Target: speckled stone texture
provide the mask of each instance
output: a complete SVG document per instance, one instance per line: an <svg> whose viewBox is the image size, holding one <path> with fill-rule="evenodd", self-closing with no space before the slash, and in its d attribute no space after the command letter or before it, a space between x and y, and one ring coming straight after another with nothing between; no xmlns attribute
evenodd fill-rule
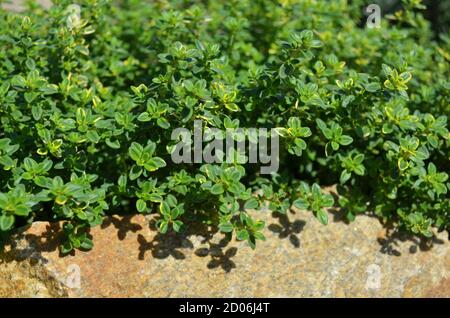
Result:
<svg viewBox="0 0 450 318"><path fill-rule="evenodd" d="M346 224L337 212L330 211L331 223L327 226L321 225L310 212L297 211L281 217L275 217L269 212L257 212L258 216L267 222L266 242L259 242L256 251L251 250L244 242L226 241L223 235L208 228L194 227L183 235L160 235L154 228L154 219L140 215L124 217L108 217L103 225L91 230L95 246L91 252L78 252L62 258L57 249L59 239L54 233L60 225L38 222L19 232L7 246L0 258L0 297L247 297L450 297L450 253L447 233L440 233L433 240L426 242L408 236L386 235L386 231L377 219L369 216L359 216L352 224Z"/></svg>

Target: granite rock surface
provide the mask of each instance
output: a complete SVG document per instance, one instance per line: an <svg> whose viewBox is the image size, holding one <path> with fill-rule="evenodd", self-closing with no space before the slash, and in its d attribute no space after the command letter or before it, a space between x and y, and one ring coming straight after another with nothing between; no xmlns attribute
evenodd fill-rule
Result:
<svg viewBox="0 0 450 318"><path fill-rule="evenodd" d="M57 247L61 238L57 234L61 225L57 223L38 222L18 232L6 246L0 257L0 297L450 297L450 246L447 233L440 233L430 241L424 241L408 236L388 234L377 218L362 215L349 225L343 221L339 213L330 211L331 222L326 227L319 223L310 212L296 211L277 217L268 212L258 212L258 217L266 221L266 241L259 243L256 250L252 250L243 242L227 241L224 235L206 227L195 226L182 235L171 233L162 236L154 229L154 219L140 215L120 217L114 216L106 218L103 225L92 229L90 233L94 241L94 249L88 252L79 251L67 256L60 255Z"/></svg>

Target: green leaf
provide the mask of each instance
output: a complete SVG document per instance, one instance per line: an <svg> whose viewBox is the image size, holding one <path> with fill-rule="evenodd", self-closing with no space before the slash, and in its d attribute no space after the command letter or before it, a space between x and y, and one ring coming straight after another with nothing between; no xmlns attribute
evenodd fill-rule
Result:
<svg viewBox="0 0 450 318"><path fill-rule="evenodd" d="M420 233L423 235L428 238L434 237L433 236L433 232L429 229L425 229L427 230L424 230Z"/></svg>
<svg viewBox="0 0 450 318"><path fill-rule="evenodd" d="M45 95L50 95L55 94L59 92L59 87L57 85L53 84L50 84L43 86L38 89Z"/></svg>
<svg viewBox="0 0 450 318"><path fill-rule="evenodd" d="M159 203L163 201L163 197L161 195L154 193L152 193L148 195L148 199L149 201Z"/></svg>
<svg viewBox="0 0 450 318"><path fill-rule="evenodd" d="M96 131L94 130L89 130L86 134L87 139L91 142L94 143L98 143L100 139L100 137Z"/></svg>
<svg viewBox="0 0 450 318"><path fill-rule="evenodd" d="M131 158L135 161L141 160L140 159L141 155L143 151L143 147L139 144L135 142L133 142L130 147L129 150L129 154Z"/></svg>
<svg viewBox="0 0 450 318"><path fill-rule="evenodd" d="M120 149L120 142L118 140L112 141L108 138L105 141L105 142L110 148L115 149Z"/></svg>
<svg viewBox="0 0 450 318"><path fill-rule="evenodd" d="M345 184L351 177L351 173L346 170L343 170L340 176L340 182L341 184Z"/></svg>
<svg viewBox="0 0 450 318"><path fill-rule="evenodd" d="M322 209L321 209L316 212L317 219L324 225L327 225L328 223L328 214Z"/></svg>
<svg viewBox="0 0 450 318"><path fill-rule="evenodd" d="M257 200L254 198L250 198L250 199L246 201L244 205L244 209L256 209L258 206L259 205Z"/></svg>
<svg viewBox="0 0 450 318"><path fill-rule="evenodd" d="M175 207L177 204L178 203L176 197L170 194L166 197L165 202L171 207Z"/></svg>
<svg viewBox="0 0 450 318"><path fill-rule="evenodd" d="M15 214L19 216L28 216L28 215L31 211L31 209L27 206L23 204L17 204L15 208Z"/></svg>
<svg viewBox="0 0 450 318"><path fill-rule="evenodd" d="M307 200L302 198L297 198L293 203L294 206L299 209L303 210L307 210L309 208L309 204Z"/></svg>
<svg viewBox="0 0 450 318"><path fill-rule="evenodd" d="M42 176L38 176L34 179L34 183L40 187L49 189L52 188L53 184L52 179L51 179L47 177Z"/></svg>
<svg viewBox="0 0 450 318"><path fill-rule="evenodd" d="M290 117L288 121L288 126L292 129L297 130L301 128L301 122L299 118L297 117Z"/></svg>
<svg viewBox="0 0 450 318"><path fill-rule="evenodd" d="M422 147L418 149L415 154L415 158L419 160L424 160L428 159L429 155L427 148L423 147Z"/></svg>
<svg viewBox="0 0 450 318"><path fill-rule="evenodd" d="M174 221L172 225L173 225L173 228L175 232L179 232L182 226L183 226L183 222L179 220L175 220L177 221Z"/></svg>
<svg viewBox="0 0 450 318"><path fill-rule="evenodd" d="M332 195L328 194L324 195L323 195L322 199L322 203L323 207L332 207L334 204L334 199Z"/></svg>
<svg viewBox="0 0 450 318"><path fill-rule="evenodd" d="M407 169L409 165L407 161L406 162L403 158L399 158L398 161L398 168L402 171L406 170Z"/></svg>
<svg viewBox="0 0 450 318"><path fill-rule="evenodd" d="M144 168L149 171L155 171L161 168L166 166L166 162L161 158L159 157L155 157L151 159L144 165Z"/></svg>
<svg viewBox="0 0 450 318"><path fill-rule="evenodd" d="M152 118L147 112L146 112L144 112L140 114L137 119L139 119L137 120L143 122L147 122L153 119Z"/></svg>
<svg viewBox="0 0 450 318"><path fill-rule="evenodd" d="M26 81L24 77L20 75L16 75L11 79L11 83L14 87L15 86L22 88L27 86L27 85Z"/></svg>
<svg viewBox="0 0 450 318"><path fill-rule="evenodd" d="M162 128L165 129L171 128L170 127L170 123L166 120L168 119L162 118L158 118L157 121L157 125Z"/></svg>
<svg viewBox="0 0 450 318"><path fill-rule="evenodd" d="M215 195L219 195L223 193L224 193L224 188L222 184L215 184L210 188L210 192Z"/></svg>
<svg viewBox="0 0 450 318"><path fill-rule="evenodd" d="M70 253L73 249L72 243L69 241L67 241L63 243L60 247L60 249L62 254L66 254Z"/></svg>
<svg viewBox="0 0 450 318"><path fill-rule="evenodd" d="M34 60L30 58L27 58L25 62L26 65L29 70L34 70L36 67Z"/></svg>
<svg viewBox="0 0 450 318"><path fill-rule="evenodd" d="M299 131L298 135L302 137L308 137L312 135L312 133L310 129L311 128L305 127L301 127L299 130Z"/></svg>
<svg viewBox="0 0 450 318"><path fill-rule="evenodd" d="M331 141L331 146L334 151L337 151L339 148L339 144L337 142L333 141Z"/></svg>
<svg viewBox="0 0 450 318"><path fill-rule="evenodd" d="M81 243L80 247L86 250L91 250L93 248L93 244L92 240L86 237Z"/></svg>
<svg viewBox="0 0 450 318"><path fill-rule="evenodd" d="M228 223L221 224L219 225L219 229L221 232L228 233L232 232L234 229L233 225L231 223L227 222Z"/></svg>
<svg viewBox="0 0 450 318"><path fill-rule="evenodd" d="M346 146L352 143L353 142L353 138L349 136L345 135L342 135L339 140L339 143L342 145Z"/></svg>
<svg viewBox="0 0 450 318"><path fill-rule="evenodd" d="M362 154L360 154L356 155L353 159L353 162L356 164L362 164L363 160L364 162L364 157L366 157Z"/></svg>
<svg viewBox="0 0 450 318"><path fill-rule="evenodd" d="M324 135L328 140L332 139L332 131L329 129L324 121L318 118L316 121L317 125Z"/></svg>
<svg viewBox="0 0 450 318"><path fill-rule="evenodd" d="M224 105L226 106L225 107L229 110L233 112L238 112L240 110L237 104L233 103L228 103Z"/></svg>
<svg viewBox="0 0 450 318"><path fill-rule="evenodd" d="M371 82L373 83L369 83L365 85L365 89L369 92L373 93L381 89L381 85L380 84L376 82Z"/></svg>
<svg viewBox="0 0 450 318"><path fill-rule="evenodd" d="M162 221L159 226L159 229L162 234L165 234L167 232L168 228L168 222L164 221Z"/></svg>
<svg viewBox="0 0 450 318"><path fill-rule="evenodd" d="M312 194L316 197L320 197L322 195L320 186L316 183L314 183L311 188L311 190Z"/></svg>
<svg viewBox="0 0 450 318"><path fill-rule="evenodd" d="M266 237L262 234L264 233L259 232L255 232L254 235L255 239L263 241L267 240L266 239Z"/></svg>
<svg viewBox="0 0 450 318"><path fill-rule="evenodd" d="M38 106L32 106L31 111L32 111L32 115L35 120L38 121L41 119L43 112L43 111L42 107Z"/></svg>
<svg viewBox="0 0 450 318"><path fill-rule="evenodd" d="M362 176L365 174L365 169L363 165L358 165L354 167L354 171L357 175Z"/></svg>
<svg viewBox="0 0 450 318"><path fill-rule="evenodd" d="M170 211L171 211L169 203L165 201L162 201L160 205L160 210L161 214L166 215L170 215Z"/></svg>
<svg viewBox="0 0 450 318"><path fill-rule="evenodd" d="M147 206L145 201L141 199L139 199L136 201L136 205L137 211L142 213L143 212L147 209Z"/></svg>
<svg viewBox="0 0 450 318"><path fill-rule="evenodd" d="M305 150L307 147L307 145L305 141L299 138L296 138L295 141L296 146L300 148L301 150Z"/></svg>
<svg viewBox="0 0 450 318"><path fill-rule="evenodd" d="M132 181L138 178L142 174L143 170L142 168L135 165L131 168L131 169L129 173L130 180L132 180Z"/></svg>
<svg viewBox="0 0 450 318"><path fill-rule="evenodd" d="M288 135L288 130L286 128L280 127L276 127L278 128L274 128L276 133L280 136L283 137L287 137Z"/></svg>
<svg viewBox="0 0 450 318"><path fill-rule="evenodd" d="M242 241L250 239L249 238L249 234L247 230L245 229L241 229L243 230L239 230L236 234L237 239Z"/></svg>
<svg viewBox="0 0 450 318"><path fill-rule="evenodd" d="M0 230L2 231L6 231L10 229L11 229L14 224L15 219L13 215L8 215L2 214L0 217Z"/></svg>

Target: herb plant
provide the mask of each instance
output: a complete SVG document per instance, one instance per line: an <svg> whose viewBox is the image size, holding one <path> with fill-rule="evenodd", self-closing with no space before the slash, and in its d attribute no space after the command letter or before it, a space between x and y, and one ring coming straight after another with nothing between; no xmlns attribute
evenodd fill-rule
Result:
<svg viewBox="0 0 450 318"><path fill-rule="evenodd" d="M64 254L76 248L89 249L92 245L86 230L101 223L104 215L116 213L155 213L160 232L182 231L193 222L209 224L254 246L263 236L264 223L251 210L267 213L265 206L277 213L286 213L292 206L313 212L322 224L329 222L327 208L335 205L343 209L350 221L362 213L373 214L403 230L429 238L437 230L448 230L450 225L449 138L447 119L450 109L450 34L441 34L439 40L434 40L428 22L423 18L421 0L404 0L402 9L389 20L383 19L380 28L360 27L360 21L364 21L363 1L250 0L204 1L176 0L161 1L79 0L77 8L69 1L56 1L48 10L30 1L25 12L0 11L0 232L4 237L16 227L39 220L62 220L67 241L61 246ZM201 120L210 128L275 128L281 142L279 171L271 175L260 175L257 164L225 163L175 163L170 159L175 143L170 134L177 127L193 129L195 120ZM322 192L321 187L337 184L339 200Z"/></svg>

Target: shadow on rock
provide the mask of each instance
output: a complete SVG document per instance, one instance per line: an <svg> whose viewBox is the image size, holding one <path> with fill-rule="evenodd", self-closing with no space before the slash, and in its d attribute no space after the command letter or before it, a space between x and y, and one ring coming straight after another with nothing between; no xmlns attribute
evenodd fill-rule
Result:
<svg viewBox="0 0 450 318"><path fill-rule="evenodd" d="M144 260L147 251L151 251L151 255L155 258L162 259L166 258L170 256L178 260L182 260L187 257L178 249L183 248L193 248L192 243L185 237L180 237L180 235L174 235L171 233L166 234L162 234L158 233L153 240L149 241L141 234L138 234L139 251L138 260Z"/></svg>
<svg viewBox="0 0 450 318"><path fill-rule="evenodd" d="M225 247L228 245L229 241L223 238L218 244L209 243L209 247L205 248L200 248L195 251L195 254L200 257L205 257L209 256L211 259L207 265L208 269L214 269L220 267L226 272L230 272L234 268L236 268L236 264L230 259L236 255L238 250L236 247L230 247L225 252Z"/></svg>
<svg viewBox="0 0 450 318"><path fill-rule="evenodd" d="M187 256L181 251L184 249L193 249L194 245L189 237L195 237L196 240L200 240L198 243L207 245L207 247L197 249L194 253L196 256L203 257L209 256L211 259L207 265L209 269L221 268L227 272L236 267L235 263L230 259L237 254L237 247L232 247L226 250L229 240L223 239L218 243L213 243L213 238L218 231L217 228L204 225L195 224L191 224L185 227L185 231L178 233L171 231L164 234L159 233L150 241L145 238L142 234L138 234L139 251L138 260L144 260L147 252L151 253L152 257L160 259L171 257L177 260L184 260ZM155 223L155 220L151 220L149 226L152 231L157 231Z"/></svg>
<svg viewBox="0 0 450 318"><path fill-rule="evenodd" d="M348 225L351 223L347 217L347 211L346 211L343 209L333 207L329 209L327 211L333 215L333 222L342 222Z"/></svg>
<svg viewBox="0 0 450 318"><path fill-rule="evenodd" d="M278 223L269 224L268 229L277 234L280 239L288 238L291 244L296 248L300 248L300 240L298 235L303 229L306 223L306 222L301 220L297 220L293 222L290 221L287 215L283 215L278 213L273 213L272 216L278 220Z"/></svg>
<svg viewBox="0 0 450 318"><path fill-rule="evenodd" d="M60 257L64 257L68 254L63 254L59 251L59 247L63 239L64 233L62 230L60 223L53 223L46 225L45 230L39 235L27 232L30 226L22 227L13 238L5 242L2 253L2 260L7 262L16 261L20 262L29 259L31 264L39 263L44 264L48 263L48 260L42 256L42 253L46 253L58 251Z"/></svg>
<svg viewBox="0 0 450 318"><path fill-rule="evenodd" d="M400 231L395 229L390 224L386 231L386 237L378 238L377 240L381 247L380 250L381 253L394 256L401 256L402 254L399 250L398 246L400 242L411 242L409 249L409 253L414 254L419 251L423 252L431 250L435 244L445 244L444 240L442 240L434 236L430 238L418 237L412 234Z"/></svg>
<svg viewBox="0 0 450 318"><path fill-rule="evenodd" d="M137 223L133 223L132 218L133 220L133 215L125 215L120 217L116 216L111 216L107 218L105 218L103 224L102 222L101 228L104 229L112 225L119 231L117 233L119 240L124 240L129 232L134 233L135 233L143 229L141 225Z"/></svg>

